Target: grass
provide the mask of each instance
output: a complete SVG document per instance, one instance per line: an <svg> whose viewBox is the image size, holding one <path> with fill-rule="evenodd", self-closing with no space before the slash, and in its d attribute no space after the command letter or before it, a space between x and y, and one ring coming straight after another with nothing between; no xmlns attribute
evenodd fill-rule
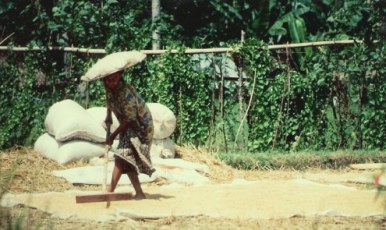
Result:
<svg viewBox="0 0 386 230"><path fill-rule="evenodd" d="M57 185L62 181L50 175L53 169L59 169L64 167L44 159L41 155L35 153L32 149L23 147L16 147L8 150L0 151L0 200L7 193L14 193L31 192L57 190L66 190L68 187ZM21 206L17 206L13 208L0 207L0 229L52 229L50 226L50 218L46 218L44 223L37 217L49 215L47 214L40 214L36 215L37 211L36 210Z"/></svg>
<svg viewBox="0 0 386 230"><path fill-rule="evenodd" d="M341 151L333 151L335 152L324 151L282 152L245 153L241 152L226 153L222 152L218 153L219 158L226 163L226 164L238 169L251 170L273 170L286 169L303 170L312 168L329 169L341 169L345 168L351 164L368 163L381 163L386 162L386 151L355 151L343 150Z"/></svg>

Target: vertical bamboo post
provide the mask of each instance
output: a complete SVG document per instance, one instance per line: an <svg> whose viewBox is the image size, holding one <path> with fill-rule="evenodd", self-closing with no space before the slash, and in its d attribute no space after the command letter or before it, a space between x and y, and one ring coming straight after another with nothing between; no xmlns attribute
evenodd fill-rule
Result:
<svg viewBox="0 0 386 230"><path fill-rule="evenodd" d="M178 114L177 116L178 122L176 123L183 124L182 119L184 115L183 111L182 100L182 95L183 95L182 91L182 87L180 86L178 91L179 91L178 108ZM181 126L183 125L179 125L179 132L178 144L182 144L184 132L184 127Z"/></svg>
<svg viewBox="0 0 386 230"><path fill-rule="evenodd" d="M220 68L221 80L221 84L219 96L220 106L220 110L222 125L222 130L224 141L225 148L225 152L228 153L228 149L226 135L225 127L224 116L224 96L225 92L224 81L225 83L224 75L222 69L222 62Z"/></svg>
<svg viewBox="0 0 386 230"><path fill-rule="evenodd" d="M244 149L244 144L245 146L244 139L244 130L242 122L245 110L244 112L244 100L243 83L244 85L243 78L243 61L240 56L238 62L239 63L236 63L238 71L238 87L239 107L239 112L240 132L240 149ZM245 39L245 32L243 31L241 31L241 42L243 43ZM238 140L235 140L235 148L237 144L236 141Z"/></svg>
<svg viewBox="0 0 386 230"><path fill-rule="evenodd" d="M277 142L277 141L279 134L279 129L282 128L282 124L283 118L282 120L284 110L285 102L287 95L288 90L289 92L290 76L290 56L288 46L286 48L286 68L287 80L288 81L284 82L283 90L283 94L280 106L280 110L278 116L275 127L275 131L272 143L272 149L275 149ZM289 102L286 103L289 104Z"/></svg>
<svg viewBox="0 0 386 230"><path fill-rule="evenodd" d="M363 103L364 105L366 90L365 92L365 87L363 82L363 78L364 80L366 76L366 72L365 72L361 75L363 76L359 86L358 85L359 103L358 107L359 111L357 117L357 128L356 126L357 132L357 139L355 142L355 148L362 149L363 145L363 135L361 127L362 125Z"/></svg>
<svg viewBox="0 0 386 230"><path fill-rule="evenodd" d="M216 133L215 123L216 117L215 106L215 102L216 76L216 65L214 53L212 54L212 58L213 72L212 77L213 85L213 89L211 97L211 118L209 130L209 151L212 151L212 145L215 139Z"/></svg>
<svg viewBox="0 0 386 230"><path fill-rule="evenodd" d="M152 39L152 49L155 50L159 50L160 48L160 40L159 27L160 26L156 25L156 21L158 20L160 12L160 0L152 0L152 22L153 26Z"/></svg>

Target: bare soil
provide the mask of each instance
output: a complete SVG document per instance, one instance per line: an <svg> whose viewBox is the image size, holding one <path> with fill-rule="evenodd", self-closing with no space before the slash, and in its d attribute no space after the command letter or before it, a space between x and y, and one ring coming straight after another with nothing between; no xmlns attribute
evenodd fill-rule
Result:
<svg viewBox="0 0 386 230"><path fill-rule="evenodd" d="M171 216L166 218L119 221L102 222L61 219L53 217L49 214L29 207L18 206L11 208L0 208L0 229L93 229L97 230L102 229L386 229L386 221L385 216L353 217L331 216L319 216L313 217L295 216L290 218L268 219L250 219L211 218L206 216L184 217ZM82 166L87 162L78 162L63 166L44 158L39 154L28 148L21 148L0 153L0 194L2 195L6 192L16 193L33 192L60 192L73 189L94 191L100 189L99 186L85 185L73 185L61 178L55 177L50 173L54 170L64 169ZM279 170L265 171L246 171L234 169L226 165L214 156L204 151L192 148L177 147L177 155L188 161L205 164L209 167L209 172L206 176L214 183L228 183L237 178L242 178L248 180L283 180L297 178L303 174L312 175L320 183L331 181L334 178L344 174L351 173L348 169L336 171L317 169L310 169L306 171ZM167 181L161 179L146 185L149 188L167 184ZM361 189L368 189L367 185L359 184L349 184Z"/></svg>

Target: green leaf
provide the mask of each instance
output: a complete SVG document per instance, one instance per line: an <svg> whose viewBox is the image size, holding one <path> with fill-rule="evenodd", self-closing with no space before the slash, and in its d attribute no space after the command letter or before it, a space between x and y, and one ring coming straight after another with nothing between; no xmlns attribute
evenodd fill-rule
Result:
<svg viewBox="0 0 386 230"><path fill-rule="evenodd" d="M107 0L107 4L111 5L110 4L120 3L116 0Z"/></svg>
<svg viewBox="0 0 386 230"><path fill-rule="evenodd" d="M300 41L297 28L296 26L296 22L294 17L291 13L289 16L289 19L291 20L288 21L289 31L291 37L291 41L295 43L299 43Z"/></svg>
<svg viewBox="0 0 386 230"><path fill-rule="evenodd" d="M282 21L279 21L275 22L272 26L268 31L270 35L275 36L283 36L287 34L287 30L283 27L283 23Z"/></svg>

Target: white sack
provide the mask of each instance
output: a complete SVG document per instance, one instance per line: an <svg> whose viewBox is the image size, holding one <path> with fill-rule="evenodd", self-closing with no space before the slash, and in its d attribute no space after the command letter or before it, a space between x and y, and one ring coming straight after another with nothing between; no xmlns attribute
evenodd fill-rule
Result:
<svg viewBox="0 0 386 230"><path fill-rule="evenodd" d="M154 132L153 139L164 139L169 137L174 131L176 127L176 118L173 112L166 106L159 103L145 103L149 109L153 119L154 128ZM86 110L101 126L105 128L106 109L105 107L93 107ZM112 133L119 126L119 122L113 112L112 115L113 123L111 129ZM167 158L170 158L168 153L166 154Z"/></svg>
<svg viewBox="0 0 386 230"><path fill-rule="evenodd" d="M204 184L209 182L209 178L206 177L202 175L194 170L189 169L177 168L172 169L166 168L160 168L156 167L156 169L155 173L157 177L161 177L165 179L169 182L171 183L186 184L191 185L200 184Z"/></svg>
<svg viewBox="0 0 386 230"><path fill-rule="evenodd" d="M110 54L100 59L87 71L85 75L80 78L84 81L89 81L99 79L116 72L130 67L142 61L146 56L146 55L140 52L136 51L126 51L122 52L118 52Z"/></svg>
<svg viewBox="0 0 386 230"><path fill-rule="evenodd" d="M50 107L47 115L45 119L45 127L47 132L55 137L56 140L61 142L76 139L81 139L101 143L105 141L106 136L106 132L103 128L84 108L74 101L70 100L64 100L54 104Z"/></svg>
<svg viewBox="0 0 386 230"><path fill-rule="evenodd" d="M94 157L104 156L106 149L104 145L81 140L75 140L61 143L56 141L52 136L47 133L45 133L38 138L34 145L34 150L42 154L45 158L51 159L60 164L65 164L70 162L77 161L82 159L87 161Z"/></svg>
<svg viewBox="0 0 386 230"><path fill-rule="evenodd" d="M107 112L107 108L105 107L92 107L88 109L86 109L87 113L89 113L105 130L106 128L105 120L106 118ZM119 122L114 113L112 113L112 122L113 122L111 126L111 133L115 131L118 127L119 126Z"/></svg>
<svg viewBox="0 0 386 230"><path fill-rule="evenodd" d="M147 105L152 115L154 126L154 133L153 138L156 139L163 139L169 137L174 131L176 127L176 118L173 112L167 107L166 106L159 103L149 103L145 104Z"/></svg>
<svg viewBox="0 0 386 230"><path fill-rule="evenodd" d="M153 139L150 151L150 154L152 158L174 158L175 156L175 149L172 141L170 138L167 138L163 139Z"/></svg>
<svg viewBox="0 0 386 230"><path fill-rule="evenodd" d="M192 162L187 161L182 159L167 159L156 158L152 159L153 166L161 168L176 168L188 170L192 170L203 173L209 173L209 169L207 165L200 164Z"/></svg>
<svg viewBox="0 0 386 230"><path fill-rule="evenodd" d="M60 144L56 141L54 137L51 136L47 133L45 133L42 135L35 141L34 146L34 150L38 152L48 159L51 159L57 162L59 161L59 146Z"/></svg>

